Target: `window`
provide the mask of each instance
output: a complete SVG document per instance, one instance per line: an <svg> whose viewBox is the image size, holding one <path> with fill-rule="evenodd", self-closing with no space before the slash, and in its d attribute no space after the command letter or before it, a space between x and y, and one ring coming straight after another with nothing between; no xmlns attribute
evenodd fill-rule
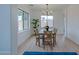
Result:
<svg viewBox="0 0 79 59"><path fill-rule="evenodd" d="M18 32L25 30L28 30L29 28L29 13L26 12L20 9L18 9Z"/></svg>
<svg viewBox="0 0 79 59"><path fill-rule="evenodd" d="M48 26L51 27L53 27L53 16L41 16L41 27L45 27L47 24L48 21Z"/></svg>

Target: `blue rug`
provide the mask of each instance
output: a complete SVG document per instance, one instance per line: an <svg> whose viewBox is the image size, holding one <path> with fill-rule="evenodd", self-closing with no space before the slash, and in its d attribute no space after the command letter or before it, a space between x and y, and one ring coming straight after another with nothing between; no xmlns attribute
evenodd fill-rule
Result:
<svg viewBox="0 0 79 59"><path fill-rule="evenodd" d="M75 52L35 52L27 51L22 54L24 55L77 55L77 53Z"/></svg>

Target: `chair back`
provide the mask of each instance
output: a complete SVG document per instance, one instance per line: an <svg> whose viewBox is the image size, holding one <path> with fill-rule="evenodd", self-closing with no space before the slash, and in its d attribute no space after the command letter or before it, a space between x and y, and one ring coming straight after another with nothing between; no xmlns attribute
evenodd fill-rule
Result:
<svg viewBox="0 0 79 59"><path fill-rule="evenodd" d="M44 31L44 36L45 40L51 40L52 38L52 31Z"/></svg>
<svg viewBox="0 0 79 59"><path fill-rule="evenodd" d="M34 32L35 32L35 36L39 33L37 28Z"/></svg>
<svg viewBox="0 0 79 59"><path fill-rule="evenodd" d="M55 28L53 29L54 33L57 33L57 29Z"/></svg>
<svg viewBox="0 0 79 59"><path fill-rule="evenodd" d="M52 37L52 31L45 31L44 34L44 47L45 49L45 45L49 45L52 50L53 46Z"/></svg>

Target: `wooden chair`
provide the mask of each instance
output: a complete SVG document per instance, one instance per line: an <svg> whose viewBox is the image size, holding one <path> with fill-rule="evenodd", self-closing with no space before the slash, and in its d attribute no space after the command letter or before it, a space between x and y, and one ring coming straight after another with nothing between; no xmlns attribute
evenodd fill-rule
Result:
<svg viewBox="0 0 79 59"><path fill-rule="evenodd" d="M46 45L48 45L52 48L51 49L53 48L52 44L53 46L52 39L52 31L44 31L44 49Z"/></svg>
<svg viewBox="0 0 79 59"><path fill-rule="evenodd" d="M39 48L40 46L40 35L38 31L39 30L35 30L35 34L36 40L36 46L38 43Z"/></svg>
<svg viewBox="0 0 79 59"><path fill-rule="evenodd" d="M57 29L55 27L53 31L54 32L52 38L53 36L53 46L57 45L56 44L56 39Z"/></svg>

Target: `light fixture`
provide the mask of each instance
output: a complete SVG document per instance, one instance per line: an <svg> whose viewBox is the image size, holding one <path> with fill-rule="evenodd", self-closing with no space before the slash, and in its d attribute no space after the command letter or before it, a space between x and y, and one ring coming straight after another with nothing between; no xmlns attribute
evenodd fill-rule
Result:
<svg viewBox="0 0 79 59"><path fill-rule="evenodd" d="M52 15L53 11L48 3L47 5L46 3L46 15ZM49 7L50 7L50 8L49 9Z"/></svg>
<svg viewBox="0 0 79 59"><path fill-rule="evenodd" d="M45 16L46 21L45 19L45 25L48 26L48 22L49 16L51 16L53 12L51 8L51 5L47 4L42 5L45 7L41 9L42 13L42 15L46 15ZM49 7L50 7L50 8L49 9Z"/></svg>
<svg viewBox="0 0 79 59"><path fill-rule="evenodd" d="M48 17L48 4L46 4L46 13Z"/></svg>
<svg viewBox="0 0 79 59"><path fill-rule="evenodd" d="M46 4L46 17L47 15L46 20L46 26L48 26L48 14L49 16L48 12L49 12L48 8L48 4Z"/></svg>

